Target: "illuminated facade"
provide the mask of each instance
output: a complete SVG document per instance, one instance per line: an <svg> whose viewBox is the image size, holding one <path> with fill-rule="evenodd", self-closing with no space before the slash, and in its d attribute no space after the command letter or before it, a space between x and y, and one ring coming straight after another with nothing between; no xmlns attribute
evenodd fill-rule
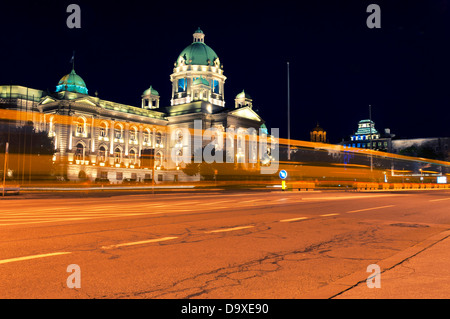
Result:
<svg viewBox="0 0 450 319"><path fill-rule="evenodd" d="M358 148L363 148L376 150L388 152L392 152L392 138L396 135L390 134L390 129L386 128L384 134L378 132L375 127L375 123L369 119L365 119L360 121L359 120L357 132L350 136L350 140L342 141L340 144L347 147Z"/></svg>
<svg viewBox="0 0 450 319"><path fill-rule="evenodd" d="M108 180L113 183L120 183L125 180L147 181L153 178L151 169L144 167L141 155L144 150L154 149L155 159L155 182L199 180L199 176L189 177L181 171L185 164L182 155L192 151L192 137L182 133L194 128L194 121L201 121L203 130L212 129L214 133L210 140L204 140L203 145L209 144L211 140L217 139L216 149L225 150L226 145L233 148L234 156L245 160L236 162L248 163L245 136L248 128L254 128L257 134L264 122L252 107L252 100L245 94L236 96L234 108L225 108L224 87L226 78L223 73L223 67L216 53L204 43L205 35L199 28L193 35L193 42L180 53L175 63L170 79L172 83L172 95L169 106L161 106L159 93L151 86L141 94L141 106L132 106L105 100L89 95L86 83L73 69L58 82L55 92L51 93L15 85L0 86L0 104L2 108L23 110L38 130L45 131L54 139L55 147L54 163L58 167L56 175L65 180L77 181L85 179L94 180ZM236 138L228 144L222 137L227 129L235 130ZM246 165L246 169L256 169L259 164L255 163Z"/></svg>
<svg viewBox="0 0 450 319"><path fill-rule="evenodd" d="M310 138L311 142L316 142L327 143L327 135L326 137L327 132L321 127L320 127L318 123L317 125L310 133Z"/></svg>

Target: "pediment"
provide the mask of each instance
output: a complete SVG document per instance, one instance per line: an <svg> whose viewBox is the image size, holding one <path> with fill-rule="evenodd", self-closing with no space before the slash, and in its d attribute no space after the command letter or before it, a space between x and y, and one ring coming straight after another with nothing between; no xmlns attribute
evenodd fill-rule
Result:
<svg viewBox="0 0 450 319"><path fill-rule="evenodd" d="M228 113L235 116L248 119L255 121L261 122L262 120L260 116L254 111L251 108L247 107L240 107L242 108L238 108Z"/></svg>

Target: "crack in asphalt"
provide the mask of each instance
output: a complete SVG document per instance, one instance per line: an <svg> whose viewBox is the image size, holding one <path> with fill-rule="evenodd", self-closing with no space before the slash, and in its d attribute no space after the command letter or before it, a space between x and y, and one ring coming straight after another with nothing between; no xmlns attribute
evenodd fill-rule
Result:
<svg viewBox="0 0 450 319"><path fill-rule="evenodd" d="M412 267L408 267L404 265L403 264L407 261L425 251L439 243L444 240L450 237L450 235L448 235L430 244L426 247L405 258L397 263L387 268L383 269L380 273L381 274L393 269L397 267L398 266L403 266L413 270L415 273L415 271ZM366 279L364 279L359 281L353 285L328 298L328 299L332 299L356 287L362 283L366 282Z"/></svg>
<svg viewBox="0 0 450 319"><path fill-rule="evenodd" d="M108 298L121 298L138 297L146 294L150 298L164 298L164 296L172 296L176 295L176 298L182 298L189 299L203 295L218 289L227 288L241 285L243 281L255 278L263 277L265 274L276 272L284 268L280 263L284 261L289 262L296 262L323 257L321 256L306 256L303 258L291 258L296 255L315 252L323 254L318 250L329 247L333 244L345 242L345 238L353 235L346 234L344 235L336 236L329 240L318 243L312 244L300 250L295 250L277 253L270 253L260 258L236 265L218 268L207 272L202 273L176 281L169 286L140 291L130 294L118 293ZM215 284L221 281L226 281L222 284L217 285Z"/></svg>

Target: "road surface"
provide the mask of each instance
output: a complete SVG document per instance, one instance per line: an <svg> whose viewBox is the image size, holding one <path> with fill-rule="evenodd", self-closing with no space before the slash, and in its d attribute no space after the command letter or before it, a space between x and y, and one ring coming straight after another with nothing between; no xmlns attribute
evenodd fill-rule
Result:
<svg viewBox="0 0 450 319"><path fill-rule="evenodd" d="M339 293L339 286L334 285L334 290L326 292L328 287L355 274L365 274L368 266L396 256L420 243L449 229L450 221L450 191L370 192L363 193L330 191L319 192L237 191L206 190L202 191L177 191L152 194L148 192L101 194L29 194L0 201L0 298L206 298L288 298L330 298ZM69 288L68 276L79 274L72 283L78 282L81 286ZM437 293L447 299L450 292L444 290Z"/></svg>

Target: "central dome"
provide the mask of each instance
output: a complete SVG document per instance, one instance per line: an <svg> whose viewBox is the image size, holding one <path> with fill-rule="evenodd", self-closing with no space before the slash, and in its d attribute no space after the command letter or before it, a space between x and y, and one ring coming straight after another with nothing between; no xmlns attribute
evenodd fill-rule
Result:
<svg viewBox="0 0 450 319"><path fill-rule="evenodd" d="M179 55L175 64L176 67L183 65L213 65L219 61L216 53L209 46L204 43L204 35L203 31L199 28L194 34L194 42L185 48Z"/></svg>
<svg viewBox="0 0 450 319"><path fill-rule="evenodd" d="M80 76L75 73L74 69L72 69L72 71L68 74L62 77L58 83L57 87L56 88L56 92L65 91L75 92L77 93L88 94L88 91L86 85L84 81Z"/></svg>

